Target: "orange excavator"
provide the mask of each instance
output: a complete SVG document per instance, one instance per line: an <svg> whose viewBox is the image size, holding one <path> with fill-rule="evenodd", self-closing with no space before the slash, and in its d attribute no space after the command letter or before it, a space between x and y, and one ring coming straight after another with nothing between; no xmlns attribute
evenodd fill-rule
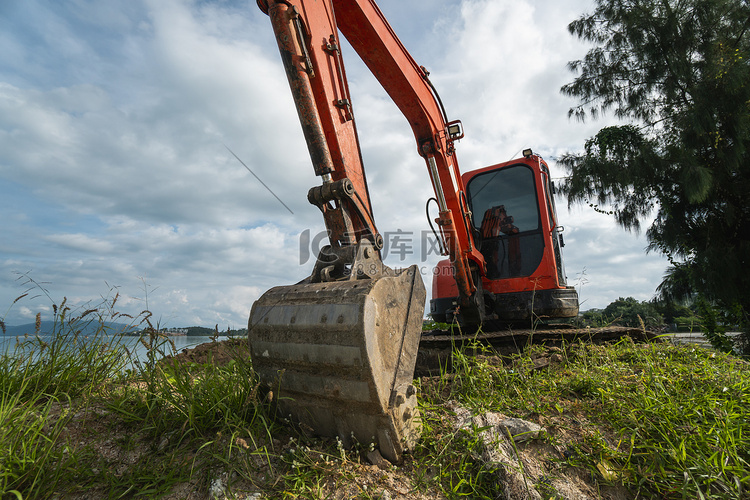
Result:
<svg viewBox="0 0 750 500"><path fill-rule="evenodd" d="M461 121L450 121L425 69L412 59L373 0L258 0L258 5L270 18L314 169L322 182L308 192L308 200L321 210L330 240L317 257L310 276L298 284L271 288L253 304L248 327L252 364L263 382L271 386L280 412L307 430L324 436L337 436L344 442L374 443L385 458L397 463L419 437L421 429L413 380L427 294L417 265L397 272L382 262L383 238L374 221L339 38L343 34L409 122L435 192L437 235L447 259L436 266L430 310L435 320L457 322L467 328L538 317L569 317L578 314L576 290L566 285L560 250L561 242L548 166L529 150L520 159L460 175L454 143L464 136Z"/></svg>

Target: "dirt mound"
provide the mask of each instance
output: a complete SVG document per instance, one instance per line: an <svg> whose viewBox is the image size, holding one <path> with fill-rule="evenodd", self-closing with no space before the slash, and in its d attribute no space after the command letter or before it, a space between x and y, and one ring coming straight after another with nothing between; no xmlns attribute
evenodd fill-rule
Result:
<svg viewBox="0 0 750 500"><path fill-rule="evenodd" d="M233 359L250 357L248 342L246 338L236 338L222 341L216 341L200 344L193 348L186 348L176 355L163 357L163 362L182 362L195 363L201 365L210 363L221 367Z"/></svg>

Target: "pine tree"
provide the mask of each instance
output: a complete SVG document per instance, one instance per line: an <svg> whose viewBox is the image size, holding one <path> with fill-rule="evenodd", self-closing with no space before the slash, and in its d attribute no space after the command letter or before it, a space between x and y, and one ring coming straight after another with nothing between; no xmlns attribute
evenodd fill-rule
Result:
<svg viewBox="0 0 750 500"><path fill-rule="evenodd" d="M571 203L585 201L598 205L609 204L618 223L626 228L638 230L645 217L656 215L646 233L650 250L666 254L672 263L659 289L665 297L676 298L699 294L728 311L734 311L746 328L750 325L750 200L750 2L746 0L597 0L594 13L585 15L568 25L572 34L595 45L582 60L570 62L568 67L579 75L561 89L564 94L578 98L581 103L570 110L570 115L582 120L610 111L627 124L604 128L586 142L583 153L565 155L560 161L571 174L564 188Z"/></svg>

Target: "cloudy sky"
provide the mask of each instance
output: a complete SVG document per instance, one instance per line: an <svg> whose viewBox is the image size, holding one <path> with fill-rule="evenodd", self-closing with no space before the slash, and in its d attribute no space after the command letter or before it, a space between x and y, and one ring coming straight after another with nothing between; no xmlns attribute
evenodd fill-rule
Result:
<svg viewBox="0 0 750 500"><path fill-rule="evenodd" d="M46 296L12 301L26 290L26 275L42 285L54 300L86 306L119 292L118 311L134 314L148 307L163 326L244 326L252 303L265 289L302 280L313 268L299 239L306 230L313 237L323 229L322 216L306 199L307 189L316 183L267 17L259 11L254 0L69 0L1 0L0 5L0 318L10 325L30 322L38 311L49 319L51 302ZM572 79L565 63L583 56L587 47L567 34L566 24L593 6L589 0L380 0L379 5L415 59L428 68L452 119L462 119L467 136L457 146L463 172L518 157L523 148L531 147L551 163L554 177L564 176L553 160L564 152L578 150L605 122L581 124L566 118L573 101L561 95L558 88ZM440 257L419 255L426 225L424 203L432 194L423 160L417 156L408 124L351 49L345 57L376 218L381 232L404 231L413 255L391 252L385 261L395 267L418 263L426 269L426 286L430 287L429 269ZM583 308L602 307L621 296L651 299L665 269L664 258L644 254L645 238L618 229L610 219L583 205L567 210L565 200L558 200L566 243L564 253L569 281L578 286ZM226 149L231 148L283 202L286 209Z"/></svg>

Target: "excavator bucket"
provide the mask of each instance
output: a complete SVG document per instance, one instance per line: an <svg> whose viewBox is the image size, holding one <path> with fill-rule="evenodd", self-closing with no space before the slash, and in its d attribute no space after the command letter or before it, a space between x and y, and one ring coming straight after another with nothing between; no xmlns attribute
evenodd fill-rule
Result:
<svg viewBox="0 0 750 500"><path fill-rule="evenodd" d="M412 383L420 337L426 293L417 266L374 279L355 279L275 287L266 292L253 305L249 321L249 340L253 366L263 382L271 387L281 415L299 424L301 428L322 436L339 437L348 447L353 438L363 444L375 443L384 457L394 463L401 462L403 452L413 447L421 432L421 424L416 406L416 391Z"/></svg>

